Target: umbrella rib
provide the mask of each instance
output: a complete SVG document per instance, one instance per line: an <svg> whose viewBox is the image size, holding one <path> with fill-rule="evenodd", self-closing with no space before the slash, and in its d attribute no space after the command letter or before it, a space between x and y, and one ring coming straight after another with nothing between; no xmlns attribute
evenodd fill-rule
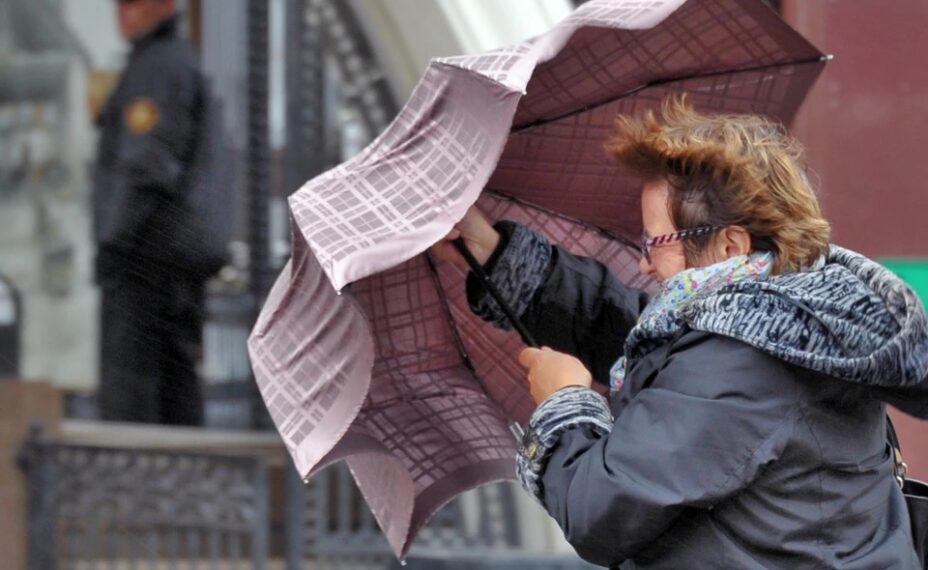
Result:
<svg viewBox="0 0 928 570"><path fill-rule="evenodd" d="M580 226L591 231L599 233L608 238L619 242L625 246L631 248L640 253L640 245L627 238L617 234L609 230L594 224L585 221L539 205L535 203L528 201L494 189L486 189L484 193L501 199L510 201L525 207L534 209L554 217L556 217Z"/></svg>
<svg viewBox="0 0 928 570"><path fill-rule="evenodd" d="M445 309L446 316L450 325L458 349L464 365L472 374L475 380L483 387L483 384L470 357L467 352L462 337L451 312L451 307L441 283L436 264L430 251L426 251L425 255L437 289L441 303ZM510 421L509 428L516 440L520 442L524 433L522 426L518 422Z"/></svg>
<svg viewBox="0 0 928 570"><path fill-rule="evenodd" d="M451 328L455 341L457 347L465 367L476 377L476 369L471 359L466 350L464 342L456 323L451 313L450 304L448 301L446 293L441 283L436 264L431 252L427 250L425 256L437 290L440 300L440 304L444 307L447 320Z"/></svg>
<svg viewBox="0 0 928 570"><path fill-rule="evenodd" d="M827 61L831 59L832 55L821 55L804 59L753 66L748 66L732 69L701 73L695 73L679 77L665 78L650 81L603 100L595 102L574 110L550 117L542 118L520 125L515 126L510 130L511 134L521 133L527 130L592 110L637 93L645 89L670 83L729 74L757 71L789 65L800 65Z"/></svg>
<svg viewBox="0 0 928 570"><path fill-rule="evenodd" d="M375 412L402 403L417 403L432 399L440 399L452 397L464 397L474 395L481 395L482 393L477 391L459 390L447 390L431 394L411 396L398 396L375 402L368 400L363 409L365 413Z"/></svg>

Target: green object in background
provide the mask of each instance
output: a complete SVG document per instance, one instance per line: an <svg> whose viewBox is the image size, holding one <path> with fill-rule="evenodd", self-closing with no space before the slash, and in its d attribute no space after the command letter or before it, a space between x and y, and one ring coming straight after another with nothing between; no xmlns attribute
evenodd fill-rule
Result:
<svg viewBox="0 0 928 570"><path fill-rule="evenodd" d="M921 299L923 304L928 306L928 259L898 258L888 258L879 260L881 264L888 268L895 273L905 281L914 289Z"/></svg>

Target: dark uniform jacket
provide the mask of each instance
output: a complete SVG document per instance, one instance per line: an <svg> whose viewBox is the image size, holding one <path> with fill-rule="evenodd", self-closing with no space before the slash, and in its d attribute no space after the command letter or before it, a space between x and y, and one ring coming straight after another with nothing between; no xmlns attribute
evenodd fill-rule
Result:
<svg viewBox="0 0 928 570"><path fill-rule="evenodd" d="M606 567L657 569L768 569L773 568L918 569L905 502L894 477L892 456L886 438L884 399L896 402L913 415L928 416L928 378L924 378L925 315L916 300L907 312L895 303L911 291L858 255L853 262L876 276L865 286L849 277L853 273L830 259L827 276L848 275L846 282L813 274L795 276L825 288L840 284L842 295L823 294L807 303L834 311L822 318L840 328L839 318L875 328L887 315L876 304L885 303L901 324L890 341L874 343L875 353L860 363L878 360L887 347L899 369L888 366L867 387L789 362L740 339L696 328L713 328L700 320L629 364L624 384L608 403L592 390L573 386L552 394L534 413L528 429L548 445L546 460L530 490L562 528L567 539L584 559ZM520 309L521 319L539 343L578 356L599 380L604 380L648 299L642 292L622 285L596 260L574 256L520 226L499 223L504 239L487 266L497 287ZM770 312L759 303L752 319L735 321L743 331L748 323L767 341L786 330L775 325L804 315L787 303ZM473 310L491 321L482 287L471 277L467 292ZM845 329L854 347L863 346L851 337L861 329ZM837 370L848 361L837 358L827 364ZM813 336L821 331L808 320L806 333ZM534 458L521 456L520 472ZM905 367L921 361L914 372Z"/></svg>
<svg viewBox="0 0 928 570"><path fill-rule="evenodd" d="M162 23L148 34L134 43L128 63L114 92L103 108L98 119L101 137L94 179L95 234L98 243L97 276L101 281L143 271L155 279L177 277L186 269L186 263L178 256L195 238L194 219L178 214L194 177L195 157L202 128L203 106L206 99L205 84L192 49L177 35L177 16Z"/></svg>

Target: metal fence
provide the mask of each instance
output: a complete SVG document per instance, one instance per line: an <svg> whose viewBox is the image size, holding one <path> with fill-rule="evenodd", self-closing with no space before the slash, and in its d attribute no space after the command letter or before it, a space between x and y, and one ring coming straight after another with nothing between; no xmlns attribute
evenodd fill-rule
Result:
<svg viewBox="0 0 928 570"><path fill-rule="evenodd" d="M267 560L268 498L267 471L260 459L69 445L32 440L23 448L22 463L26 473L29 507L29 570L132 568L162 564L170 568L219 567L265 569Z"/></svg>
<svg viewBox="0 0 928 570"><path fill-rule="evenodd" d="M289 464L268 464L266 450L251 457L231 457L197 453L103 447L49 441L35 436L23 448L21 458L27 481L29 506L29 570L148 568L322 569L383 570L400 568L346 467L340 464L326 469L304 484ZM526 552L521 536L515 484L502 483L481 487L454 500L435 515L413 544L407 562L410 568L523 568L561 570L590 568L575 557ZM270 528L279 529L279 536L271 536Z"/></svg>
<svg viewBox="0 0 928 570"><path fill-rule="evenodd" d="M300 528L299 535L289 542L291 568L298 568L291 562L310 558L321 568L331 569L376 570L391 568L398 563L359 492L347 468L336 464L312 478L302 494L304 501L294 501L289 508L302 512L291 512L295 528ZM512 483L498 483L481 487L459 497L441 509L419 534L410 551L410 559L433 557L452 559L476 551L491 558L501 553L519 552L524 546L521 541L515 495L518 491ZM301 482L295 474L287 481L291 489L298 489L287 495L299 497Z"/></svg>

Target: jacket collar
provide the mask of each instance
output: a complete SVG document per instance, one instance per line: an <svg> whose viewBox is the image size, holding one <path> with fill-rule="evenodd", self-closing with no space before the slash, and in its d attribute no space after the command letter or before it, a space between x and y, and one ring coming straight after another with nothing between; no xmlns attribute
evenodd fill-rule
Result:
<svg viewBox="0 0 928 570"><path fill-rule="evenodd" d="M148 46L161 39L168 39L177 37L180 17L180 13L175 13L158 23L149 31L137 39L132 41L132 48L131 55L133 56L142 51Z"/></svg>

